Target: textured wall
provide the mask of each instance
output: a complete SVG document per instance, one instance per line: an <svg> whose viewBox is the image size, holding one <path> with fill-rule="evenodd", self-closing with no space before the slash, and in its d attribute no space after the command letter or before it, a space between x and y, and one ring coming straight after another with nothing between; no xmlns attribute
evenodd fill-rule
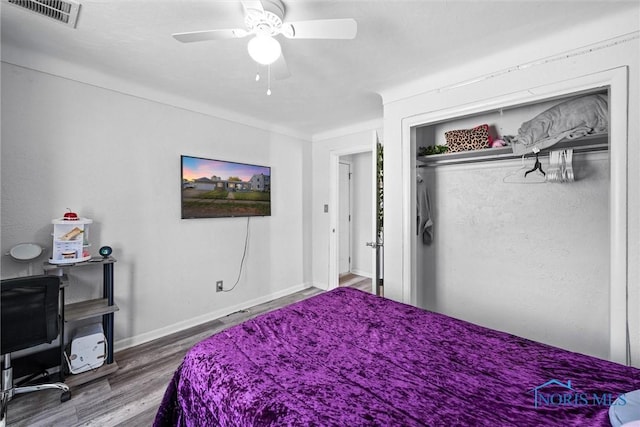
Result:
<svg viewBox="0 0 640 427"><path fill-rule="evenodd" d="M609 161L605 153L574 156L576 182L564 184L511 184L503 182L503 178L521 167L520 160L422 169L420 173L429 184L434 224L434 243L430 246L418 245L417 263L420 267L417 286L418 303L427 308L489 327L580 352L606 358L609 350L609 222L608 213L609 183ZM546 157L543 161L543 170L548 166Z"/></svg>

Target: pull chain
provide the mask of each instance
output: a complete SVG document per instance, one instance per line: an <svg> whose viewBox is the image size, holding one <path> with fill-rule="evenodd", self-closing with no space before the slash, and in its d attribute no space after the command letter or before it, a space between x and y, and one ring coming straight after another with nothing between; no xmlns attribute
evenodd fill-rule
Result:
<svg viewBox="0 0 640 427"><path fill-rule="evenodd" d="M268 84L267 95L270 96L271 94L270 84L271 78L271 66L269 63L268 68Z"/></svg>
<svg viewBox="0 0 640 427"><path fill-rule="evenodd" d="M270 85L271 81L271 66L267 64L267 91L266 93L269 97L272 93ZM255 80L257 82L261 80L260 71L259 65L257 68Z"/></svg>

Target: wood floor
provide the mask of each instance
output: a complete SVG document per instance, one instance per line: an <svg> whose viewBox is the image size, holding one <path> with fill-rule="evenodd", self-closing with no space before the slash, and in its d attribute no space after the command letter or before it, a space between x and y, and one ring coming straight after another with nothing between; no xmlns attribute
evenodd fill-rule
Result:
<svg viewBox="0 0 640 427"><path fill-rule="evenodd" d="M156 412L168 383L189 348L201 340L213 334L258 315L304 299L323 292L316 288L310 288L291 295L253 307L184 331L115 353L119 369L108 377L72 388L72 397L70 401L60 404L60 391L42 391L16 396L8 405L8 426L101 426L151 426ZM371 279L354 276L344 280L343 284L371 292Z"/></svg>
<svg viewBox="0 0 640 427"><path fill-rule="evenodd" d="M366 292L372 292L372 279L363 277L352 273L347 273L339 277L339 286L344 286L353 287L362 290Z"/></svg>

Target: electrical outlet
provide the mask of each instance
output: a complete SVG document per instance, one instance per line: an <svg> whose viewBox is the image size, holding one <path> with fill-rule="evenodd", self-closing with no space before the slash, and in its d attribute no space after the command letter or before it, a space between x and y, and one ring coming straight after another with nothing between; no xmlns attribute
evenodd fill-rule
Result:
<svg viewBox="0 0 640 427"><path fill-rule="evenodd" d="M216 282L216 292L220 292L223 291L223 281L221 280Z"/></svg>

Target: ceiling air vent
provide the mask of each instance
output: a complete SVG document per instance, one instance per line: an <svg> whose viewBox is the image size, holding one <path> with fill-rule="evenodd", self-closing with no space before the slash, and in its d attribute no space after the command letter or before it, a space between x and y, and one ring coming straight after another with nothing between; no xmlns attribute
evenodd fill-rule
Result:
<svg viewBox="0 0 640 427"><path fill-rule="evenodd" d="M74 1L70 0L8 0L8 3L24 8L32 12L49 18L64 24L72 28L75 28L77 20L80 4Z"/></svg>

